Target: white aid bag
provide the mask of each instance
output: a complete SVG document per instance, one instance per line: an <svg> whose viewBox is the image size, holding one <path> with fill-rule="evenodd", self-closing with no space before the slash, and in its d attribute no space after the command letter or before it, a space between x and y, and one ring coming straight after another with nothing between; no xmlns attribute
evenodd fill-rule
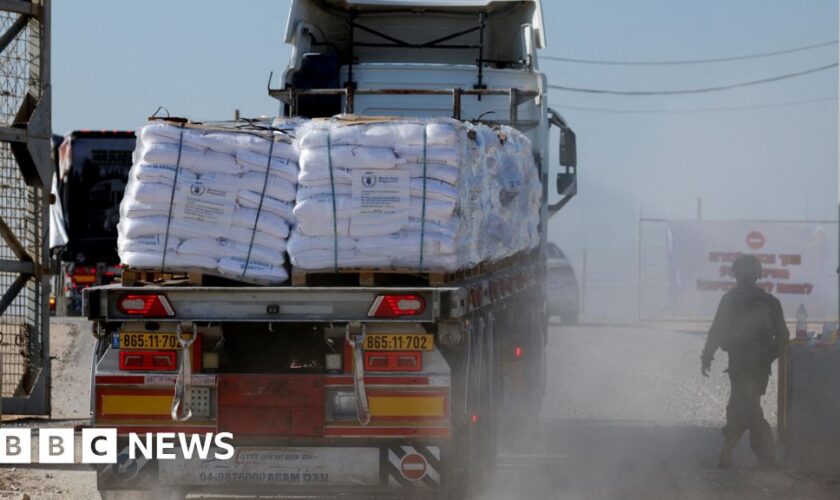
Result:
<svg viewBox="0 0 840 500"><path fill-rule="evenodd" d="M459 136L454 127L462 125L453 119L452 123L374 123L367 125L349 125L330 129L326 128L316 128L303 135L300 140L300 148L305 149L323 148L327 147L327 135L331 133L330 140L332 145L355 145L373 147L393 148L399 144L415 146L423 146L423 127L427 130L427 146L453 146L459 143Z"/></svg>
<svg viewBox="0 0 840 500"><path fill-rule="evenodd" d="M288 247L291 263L303 269L328 269L336 267L397 267L425 271L462 269L532 249L539 243L539 217L542 188L529 140L520 132L507 126L493 127L444 119L376 119L341 117L337 119L312 121L299 129L300 167L294 213L296 224ZM379 185L390 176L400 182Z"/></svg>
<svg viewBox="0 0 840 500"><path fill-rule="evenodd" d="M215 270L218 260L204 256L181 256L174 252L167 252L165 258L163 253L125 251L120 253L122 261L132 262L131 266L134 268L158 269L162 271L182 270L183 271L200 271Z"/></svg>
<svg viewBox="0 0 840 500"><path fill-rule="evenodd" d="M177 144L152 143L140 145L135 151L138 161L147 163L175 165L179 164L181 168L189 170L196 174L215 172L220 173L244 173L248 169L236 163L235 157L210 150L195 149L183 146L179 149Z"/></svg>
<svg viewBox="0 0 840 500"><path fill-rule="evenodd" d="M333 168L364 169L394 169L397 164L397 157L394 151L388 148L377 148L357 146L334 146L330 148L302 149L299 162L301 171L305 172L309 169L315 168L319 169L328 168L330 160ZM328 158L328 151L331 152Z"/></svg>
<svg viewBox="0 0 840 500"><path fill-rule="evenodd" d="M285 242L271 249L257 245L248 245L235 240L224 238L211 239L207 238L195 238L184 240L177 248L178 254L182 256L191 255L207 256L218 259L226 257L235 257L245 259L249 257L249 252L252 261L263 262L280 266L284 263Z"/></svg>
<svg viewBox="0 0 840 500"><path fill-rule="evenodd" d="M257 283L270 285L284 283L288 278L288 274L284 267L255 261L247 262L244 258L230 257L226 257L219 260L216 270L224 277L245 281L253 281Z"/></svg>
<svg viewBox="0 0 840 500"><path fill-rule="evenodd" d="M298 172L298 148L290 134L241 124L181 125L154 122L138 130L138 141L129 180L120 209L118 249L123 263L133 268L174 271L194 270L259 284L277 284L287 279L285 264L286 241L292 222Z"/></svg>
<svg viewBox="0 0 840 500"><path fill-rule="evenodd" d="M299 167L295 161L285 156L278 157L273 153L270 165L268 164L268 155L245 150L241 150L236 153L236 161L250 171L257 173L265 173L267 165L271 175L285 180L293 184L297 182Z"/></svg>

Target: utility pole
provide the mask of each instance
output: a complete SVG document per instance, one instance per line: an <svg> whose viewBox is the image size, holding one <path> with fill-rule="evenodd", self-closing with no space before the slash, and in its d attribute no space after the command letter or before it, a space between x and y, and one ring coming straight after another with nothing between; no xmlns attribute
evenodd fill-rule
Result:
<svg viewBox="0 0 840 500"><path fill-rule="evenodd" d="M697 200L697 220L701 220L702 218L702 198L698 197Z"/></svg>

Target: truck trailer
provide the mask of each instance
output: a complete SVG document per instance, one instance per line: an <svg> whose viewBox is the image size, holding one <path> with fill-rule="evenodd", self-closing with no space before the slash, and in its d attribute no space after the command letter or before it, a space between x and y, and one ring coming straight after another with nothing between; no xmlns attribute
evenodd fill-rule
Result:
<svg viewBox="0 0 840 500"><path fill-rule="evenodd" d="M399 273L384 268L331 273L285 286L258 286L128 271L120 283L85 289L84 310L97 340L91 375L92 427L117 429L121 451L116 463L98 467L98 485L104 499L144 494L149 498L182 498L188 493L390 496L406 498L464 498L493 469L500 426L512 422L521 427L537 420L546 381L545 346L547 341L546 272L548 221L577 193L575 135L562 117L548 106L546 77L537 66L537 49L546 46L540 1L452 0L293 0L284 41L292 46L291 59L279 85L268 87L288 117L375 116L440 117L514 127L530 138L542 186L540 225L541 242L535 249L454 273ZM233 436L234 456L228 460L188 458L157 460L128 455L128 435L164 432L197 436L228 431ZM558 128L559 154L549 154L551 128Z"/></svg>

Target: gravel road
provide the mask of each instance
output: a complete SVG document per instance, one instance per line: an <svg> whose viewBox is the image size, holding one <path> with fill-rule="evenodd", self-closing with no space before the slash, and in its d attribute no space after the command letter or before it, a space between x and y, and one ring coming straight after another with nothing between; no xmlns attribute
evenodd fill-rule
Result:
<svg viewBox="0 0 840 500"><path fill-rule="evenodd" d="M552 325L548 351L549 377L541 424L528 451L546 459L547 466L534 466L529 475L530 491L515 483L517 489L507 488L503 479L482 500L510 500L523 497L523 490L531 497L567 499L684 499L840 499L840 484L799 476L782 469L764 470L757 467L744 438L736 452L736 468L720 472L715 466L722 439L720 434L729 388L725 372L726 356L718 353L710 378L701 377L699 357L705 338L702 332L692 333L645 328L583 326L569 328ZM776 379L772 379L763 403L765 416L775 426Z"/></svg>
<svg viewBox="0 0 840 500"><path fill-rule="evenodd" d="M592 500L625 499L840 499L840 484L796 475L783 469L763 470L755 466L745 441L736 452L737 468L720 472L714 467L721 440L720 432L728 391L724 355L719 355L707 380L699 375L699 355L704 338L702 334L652 328L589 326L567 327L552 324L548 349L549 379L540 426L513 449L502 448L501 469L479 500L548 499ZM3 423L35 427L75 425L87 418L89 363L92 341L86 321L55 320L51 334L54 357L53 421L35 420ZM34 466L25 468L0 468L0 498L5 498L2 491L26 492L34 499L97 498L92 471L53 469ZM775 426L775 379L763 404L769 421Z"/></svg>
<svg viewBox="0 0 840 500"><path fill-rule="evenodd" d="M71 428L86 422L89 417L89 390L90 362L94 343L89 322L78 318L52 318L50 329L50 342L52 362L52 389L51 393L52 409L51 419L4 420L3 426L24 426L33 428L54 427ZM82 466L63 468L59 466L39 466L34 464L20 467L0 466L0 499L6 499L2 495L8 493L8 498L22 498L11 493L26 493L32 500L98 499L94 472Z"/></svg>

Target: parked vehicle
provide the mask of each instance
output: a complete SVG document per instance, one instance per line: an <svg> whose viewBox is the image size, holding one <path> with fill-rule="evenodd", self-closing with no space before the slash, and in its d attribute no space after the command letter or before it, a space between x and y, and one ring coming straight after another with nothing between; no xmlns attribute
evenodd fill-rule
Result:
<svg viewBox="0 0 840 500"><path fill-rule="evenodd" d="M111 283L122 274L117 253L117 224L119 220L119 207L127 181L135 143L135 134L130 131L75 131L68 134L56 148L57 167L56 200L51 209L51 250L60 263L60 270L55 277L53 290L57 315L80 315L82 310L82 290L91 286Z"/></svg>
<svg viewBox="0 0 840 500"><path fill-rule="evenodd" d="M399 495L414 498L460 498L494 464L498 426L510 416L537 418L545 386L547 222L576 194L575 135L560 115L547 107L546 78L537 68L537 49L545 45L540 1L469 0L425 2L368 0L294 0L285 37L294 50L281 87L269 93L283 102L288 116L319 117L343 112L361 115L450 116L457 120L493 120L519 128L531 139L543 183L550 182L549 136L552 125L561 131L560 172L556 177L559 202L548 203L548 186L544 184L539 247L496 266L453 275L441 285L409 273L388 284L348 283L346 274L327 275L326 286L226 286L222 284L153 284L125 276L123 283L85 289L85 313L93 322L97 338L91 390L92 426L117 428L123 445L129 432L233 432L236 460L141 460L121 453L118 465L99 469L98 486L105 498L119 498L124 490L144 490L149 498L182 498L187 492L289 494ZM191 405L191 418L173 420L172 406Z"/></svg>
<svg viewBox="0 0 840 500"><path fill-rule="evenodd" d="M546 281L549 316L559 316L564 324L574 325L578 323L580 308L580 291L573 267L562 251L556 244L549 242L547 247L548 258L547 262L548 270L548 277Z"/></svg>

